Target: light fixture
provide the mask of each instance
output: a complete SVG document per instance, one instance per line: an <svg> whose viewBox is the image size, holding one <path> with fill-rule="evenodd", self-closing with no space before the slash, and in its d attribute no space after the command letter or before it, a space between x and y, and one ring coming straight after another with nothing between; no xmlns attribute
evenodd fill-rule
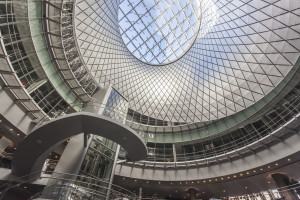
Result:
<svg viewBox="0 0 300 200"><path fill-rule="evenodd" d="M137 182L136 178L134 181L135 182Z"/></svg>
<svg viewBox="0 0 300 200"><path fill-rule="evenodd" d="M245 173L248 175L251 173L247 172Z"/></svg>
<svg viewBox="0 0 300 200"><path fill-rule="evenodd" d="M289 158L286 160L291 161L291 159Z"/></svg>
<svg viewBox="0 0 300 200"><path fill-rule="evenodd" d="M160 184L160 182L157 183Z"/></svg>
<svg viewBox="0 0 300 200"><path fill-rule="evenodd" d="M19 132L17 135L18 136L20 136Z"/></svg>
<svg viewBox="0 0 300 200"><path fill-rule="evenodd" d="M268 167L269 168L271 168L270 164Z"/></svg>
<svg viewBox="0 0 300 200"><path fill-rule="evenodd" d="M275 163L276 166L278 166L278 163Z"/></svg>
<svg viewBox="0 0 300 200"><path fill-rule="evenodd" d="M263 171L263 168L260 168L261 171Z"/></svg>
<svg viewBox="0 0 300 200"><path fill-rule="evenodd" d="M125 177L123 177L123 182L125 179Z"/></svg>
<svg viewBox="0 0 300 200"><path fill-rule="evenodd" d="M11 128L8 130L13 131L13 129Z"/></svg>

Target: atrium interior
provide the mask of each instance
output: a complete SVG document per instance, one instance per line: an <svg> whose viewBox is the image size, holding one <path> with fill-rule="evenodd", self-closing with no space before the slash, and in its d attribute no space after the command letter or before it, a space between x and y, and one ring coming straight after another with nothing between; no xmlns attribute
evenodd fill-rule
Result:
<svg viewBox="0 0 300 200"><path fill-rule="evenodd" d="M300 200L300 0L0 0L0 200L166 200L198 200Z"/></svg>

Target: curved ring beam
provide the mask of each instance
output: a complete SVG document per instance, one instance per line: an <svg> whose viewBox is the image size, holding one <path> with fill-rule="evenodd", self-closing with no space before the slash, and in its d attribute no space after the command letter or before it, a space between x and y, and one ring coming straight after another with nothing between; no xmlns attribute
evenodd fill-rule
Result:
<svg viewBox="0 0 300 200"><path fill-rule="evenodd" d="M69 138L78 134L85 133L90 133L107 138L121 145L127 152L127 158L131 161L136 161L146 159L147 155L147 151L146 144L141 136L131 129L120 123L109 118L92 113L84 112L79 112L77 113L69 114L55 119L36 129L23 140L18 147L14 155L12 162L12 173L17 176L23 176L37 171L41 171L43 165L50 152L58 145L65 141Z"/></svg>

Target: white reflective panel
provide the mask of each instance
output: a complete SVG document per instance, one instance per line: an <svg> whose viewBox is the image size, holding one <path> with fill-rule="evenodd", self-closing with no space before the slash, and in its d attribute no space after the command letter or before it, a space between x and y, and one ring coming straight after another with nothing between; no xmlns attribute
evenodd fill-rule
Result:
<svg viewBox="0 0 300 200"><path fill-rule="evenodd" d="M176 21L183 19L170 17L173 12L181 9L183 4L166 11L161 19L155 23L156 15L155 9L148 10L143 6L138 6L148 2L158 4L159 0L132 0L132 5L120 5L126 0L77 0L74 19L78 47L87 67L101 85L113 84L115 88L130 100L129 108L139 113L156 119L173 122L189 123L211 121L234 114L252 105L261 99L276 87L290 71L300 56L300 0L278 0L274 1L258 0L201 0L201 23L198 35L190 49L185 53L185 49L189 48L188 42L182 43L186 36L193 37L194 31L189 29L182 34L181 29ZM131 30L136 36L136 41L131 38L126 34L121 35L119 16L125 23L131 9L135 13L146 13L143 17L138 19L140 25L127 24L126 28ZM163 52L157 41L159 37L151 32L150 27L161 27L167 20L168 24L161 31L161 36L169 35L163 42L175 44L170 48L165 48ZM163 61L168 62L175 61L160 67L145 64L146 61L157 64ZM197 17L192 17L186 20L193 24L198 21ZM193 5L195 10L197 6L190 1L185 0L189 5ZM135 49L135 54L128 52L128 48ZM120 6L125 13L120 14ZM142 62L136 58L142 58L146 60ZM153 52L148 50L152 47L154 43ZM129 14L136 20L136 15ZM164 9L161 5L158 9ZM178 37L182 41L177 41ZM140 47L136 42L140 43Z"/></svg>
<svg viewBox="0 0 300 200"><path fill-rule="evenodd" d="M121 36L128 50L138 59L146 63L156 65L163 65L174 61L182 57L191 46L196 38L200 27L201 13L200 0L123 0L120 2L118 18Z"/></svg>

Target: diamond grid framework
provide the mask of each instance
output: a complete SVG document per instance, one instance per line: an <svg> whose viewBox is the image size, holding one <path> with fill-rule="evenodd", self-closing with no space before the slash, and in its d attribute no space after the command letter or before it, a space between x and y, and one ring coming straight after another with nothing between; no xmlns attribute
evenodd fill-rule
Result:
<svg viewBox="0 0 300 200"><path fill-rule="evenodd" d="M142 0L138 1L134 0L122 0L119 7L118 17L119 21L121 35L124 42L129 51L138 59L148 64L159 65L171 63L182 56L192 45L199 31L201 16L200 0Z"/></svg>
<svg viewBox="0 0 300 200"><path fill-rule="evenodd" d="M299 57L300 41L300 1L288 0L201 0L201 24L198 36L189 51L175 62L159 67L146 64L137 59L128 51L121 37L118 21L118 14L120 1L116 0L109 1L103 0L77 0L75 20L77 41L82 55L89 69L101 85L111 84L130 100L130 108L137 112L157 119L174 122L203 122L218 119L235 113L246 108L258 101L274 88L288 73Z"/></svg>

